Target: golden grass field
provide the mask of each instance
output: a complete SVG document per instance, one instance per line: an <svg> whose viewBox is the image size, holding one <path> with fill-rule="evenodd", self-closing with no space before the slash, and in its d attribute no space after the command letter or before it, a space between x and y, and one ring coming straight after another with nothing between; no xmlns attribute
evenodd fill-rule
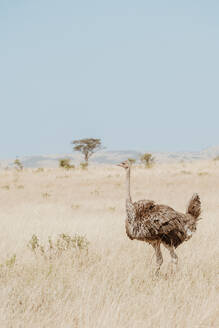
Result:
<svg viewBox="0 0 219 328"><path fill-rule="evenodd" d="M144 242L132 241L127 238L124 225L125 217L125 171L117 166L101 166L91 167L86 171L79 169L68 171L61 169L46 169L42 172L32 169L26 169L20 172L13 169L0 171L0 205L1 209L0 268L0 327L15 328L68 328L73 327L100 328L189 327L219 327L219 285L218 281L219 263L219 161L203 161L201 162L170 164L156 164L151 170L133 166L131 185L133 200L150 199L169 205L175 209L184 212L188 201L194 192L199 192L203 210L197 231L190 241L183 243L176 251L180 260L176 269L172 267L168 252L162 248L165 260L158 277L154 277L155 259L152 247ZM47 257L31 250L26 246L33 234L38 236L42 244L47 245L49 235L54 240L60 233L85 235L89 242L88 251L71 249Z"/></svg>

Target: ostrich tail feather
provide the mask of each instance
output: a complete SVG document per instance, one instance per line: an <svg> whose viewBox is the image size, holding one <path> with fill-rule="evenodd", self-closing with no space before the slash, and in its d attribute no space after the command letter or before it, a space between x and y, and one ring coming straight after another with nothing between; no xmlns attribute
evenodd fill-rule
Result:
<svg viewBox="0 0 219 328"><path fill-rule="evenodd" d="M190 200L187 208L187 213L191 215L197 220L201 213L201 203L199 195L196 193L195 193Z"/></svg>

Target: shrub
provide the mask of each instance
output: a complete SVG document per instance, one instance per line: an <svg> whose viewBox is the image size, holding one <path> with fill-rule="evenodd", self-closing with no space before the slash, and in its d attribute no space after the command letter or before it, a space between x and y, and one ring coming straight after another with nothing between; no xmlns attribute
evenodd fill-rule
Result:
<svg viewBox="0 0 219 328"><path fill-rule="evenodd" d="M35 171L35 173L39 173L44 172L44 168L37 168Z"/></svg>
<svg viewBox="0 0 219 328"><path fill-rule="evenodd" d="M17 157L15 161L14 160L14 165L17 170L23 170L23 165L19 159Z"/></svg>
<svg viewBox="0 0 219 328"><path fill-rule="evenodd" d="M192 174L191 171L183 170L180 172L183 174L189 175Z"/></svg>
<svg viewBox="0 0 219 328"><path fill-rule="evenodd" d="M47 199L51 196L48 192L44 192L43 194L42 192L42 197L45 199Z"/></svg>
<svg viewBox="0 0 219 328"><path fill-rule="evenodd" d="M141 162L145 165L146 168L151 168L154 163L154 161L155 161L153 156L151 155L153 154L147 153L143 154L140 158Z"/></svg>
<svg viewBox="0 0 219 328"><path fill-rule="evenodd" d="M36 252L40 250L42 254L43 252L44 254L44 250L43 246L41 246L39 242L39 239L34 233L32 237L30 240L27 245L28 248L36 254Z"/></svg>
<svg viewBox="0 0 219 328"><path fill-rule="evenodd" d="M3 264L0 264L0 269L12 269L14 266L16 262L16 254L13 254L11 257L7 258Z"/></svg>
<svg viewBox="0 0 219 328"><path fill-rule="evenodd" d="M10 186L9 185L5 185L1 187L2 189L9 190L10 188Z"/></svg>
<svg viewBox="0 0 219 328"><path fill-rule="evenodd" d="M8 268L12 268L15 264L16 260L16 254L13 255L9 258L6 260L5 264Z"/></svg>
<svg viewBox="0 0 219 328"><path fill-rule="evenodd" d="M19 185L18 184L17 189L24 189L24 185Z"/></svg>
<svg viewBox="0 0 219 328"><path fill-rule="evenodd" d="M62 253L63 251L71 249L76 249L80 251L83 250L87 250L89 242L87 240L85 236L83 236L76 234L73 236L71 236L67 234L61 233L56 240L54 245L57 250Z"/></svg>
<svg viewBox="0 0 219 328"><path fill-rule="evenodd" d="M86 162L82 162L80 163L80 167L82 170L86 170L88 167L88 163Z"/></svg>
<svg viewBox="0 0 219 328"><path fill-rule="evenodd" d="M128 160L131 164L135 164L136 163L136 159L130 158L128 158Z"/></svg>
<svg viewBox="0 0 219 328"><path fill-rule="evenodd" d="M88 247L89 243L86 237L82 235L76 234L72 236L62 233L63 234L59 234L53 241L49 236L47 245L43 246L40 242L38 237L34 234L31 239L28 243L27 246L34 254L38 254L43 256L47 259L56 256L61 256L64 252L69 251L80 251L78 252L84 251L82 250L88 251Z"/></svg>
<svg viewBox="0 0 219 328"><path fill-rule="evenodd" d="M73 169L76 167L74 166L76 165L70 164L70 159L68 158L63 158L65 159L60 159L59 162L59 167L62 168L69 169Z"/></svg>

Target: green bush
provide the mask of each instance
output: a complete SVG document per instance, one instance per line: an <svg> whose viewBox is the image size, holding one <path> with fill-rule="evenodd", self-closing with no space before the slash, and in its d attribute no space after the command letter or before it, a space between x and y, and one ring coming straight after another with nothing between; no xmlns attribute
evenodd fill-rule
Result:
<svg viewBox="0 0 219 328"><path fill-rule="evenodd" d="M44 172L44 168L37 168L35 171L35 173L39 173Z"/></svg>
<svg viewBox="0 0 219 328"><path fill-rule="evenodd" d="M69 251L80 251L78 252L84 251L82 250L88 251L88 247L89 243L86 237L85 236L76 234L72 236L62 233L63 234L59 234L53 241L50 236L48 239L48 243L47 244L43 246L40 242L38 237L34 234L31 239L28 243L27 246L34 254L38 254L43 256L46 258L50 258L56 256L61 256L64 252Z"/></svg>
<svg viewBox="0 0 219 328"><path fill-rule="evenodd" d="M131 164L135 164L136 163L136 159L130 158L128 158L128 160Z"/></svg>
<svg viewBox="0 0 219 328"><path fill-rule="evenodd" d="M62 168L69 169L73 169L76 167L74 166L76 165L70 164L70 159L68 158L63 158L65 159L60 159L59 162L59 167Z"/></svg>
<svg viewBox="0 0 219 328"><path fill-rule="evenodd" d="M80 163L80 167L82 170L86 170L88 167L88 163L86 162L82 162Z"/></svg>
<svg viewBox="0 0 219 328"><path fill-rule="evenodd" d="M153 154L148 153L143 154L140 158L141 162L145 165L146 168L151 168L153 166L154 162L155 161L153 156L151 155Z"/></svg>
<svg viewBox="0 0 219 328"><path fill-rule="evenodd" d="M19 159L17 157L15 161L14 159L14 165L17 170L23 170L23 165Z"/></svg>

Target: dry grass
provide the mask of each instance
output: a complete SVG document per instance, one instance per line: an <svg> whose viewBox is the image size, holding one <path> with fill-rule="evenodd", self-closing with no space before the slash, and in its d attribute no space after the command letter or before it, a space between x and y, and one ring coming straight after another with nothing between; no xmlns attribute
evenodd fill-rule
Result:
<svg viewBox="0 0 219 328"><path fill-rule="evenodd" d="M159 278L154 278L155 261L152 248L143 242L131 241L126 237L124 226L125 212L124 208L125 186L125 173L120 167L92 167L87 171L80 170L66 171L60 169L26 170L20 172L9 170L0 172L0 203L1 208L0 269L0 327L44 328L83 327L89 328L122 327L138 328L143 327L219 327L218 249L219 209L219 163L206 161L198 163L157 165L150 169L134 168L132 178L133 199L153 199L158 202L168 204L180 211L184 211L188 200L193 192L199 192L202 202L204 220L200 221L197 232L192 239L178 248L179 264L176 271L172 271L168 253L163 249L164 261ZM67 250L59 256L46 257L32 252L26 245L34 233L45 245L49 236L53 238L62 233L73 235L77 233L86 236L89 241L88 252L76 252Z"/></svg>

